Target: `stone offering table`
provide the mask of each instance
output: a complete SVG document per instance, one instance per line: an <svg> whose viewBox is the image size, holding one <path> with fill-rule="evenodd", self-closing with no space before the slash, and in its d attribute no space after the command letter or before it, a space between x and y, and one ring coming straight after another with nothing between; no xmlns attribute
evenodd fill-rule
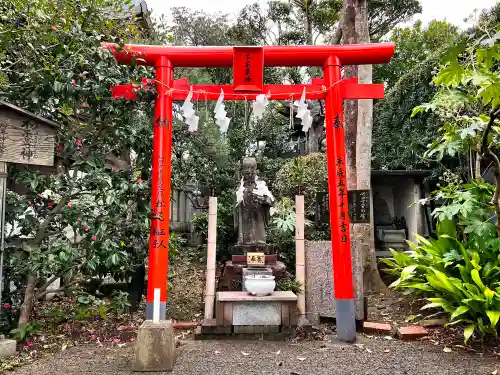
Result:
<svg viewBox="0 0 500 375"><path fill-rule="evenodd" d="M216 298L216 322L218 326L232 326L232 330L234 334L242 333L253 334L280 333L297 325L297 297L292 291L275 291L272 295L261 297L253 296L243 291L233 291L231 292L218 292Z"/></svg>
<svg viewBox="0 0 500 375"><path fill-rule="evenodd" d="M257 297L243 291L216 292L216 318L212 321L204 321L202 326L198 327L196 334L196 339L242 338L244 339L259 338L278 340L284 339L287 335L292 334L297 325L298 318L297 297L292 291L275 291L270 296Z"/></svg>

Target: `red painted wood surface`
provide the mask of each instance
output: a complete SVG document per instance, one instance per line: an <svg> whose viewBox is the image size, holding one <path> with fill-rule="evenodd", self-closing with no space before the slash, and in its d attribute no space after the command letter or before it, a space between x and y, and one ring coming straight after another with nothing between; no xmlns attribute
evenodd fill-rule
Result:
<svg viewBox="0 0 500 375"><path fill-rule="evenodd" d="M172 97L166 94L167 88L163 85L157 84L158 98L155 103L154 114L155 124L154 122L152 169L152 211L149 252L147 302L153 303L155 288L160 288L160 302L166 302L167 294L168 261L169 239L170 205L171 177L172 123ZM156 76L158 80L173 84L173 65L163 56L158 63L156 70Z"/></svg>
<svg viewBox="0 0 500 375"><path fill-rule="evenodd" d="M215 85L211 84L203 85L190 85L186 77L174 81L172 95L174 101L181 101L185 100L191 88L194 94L192 100L199 100L201 101L218 100L222 88L224 92L224 100L255 100L256 95L263 94L269 95L269 100L289 100L293 98L298 100L302 94L305 87L306 91L306 99L311 100L323 99L326 97L327 87L322 79L315 79L311 84L297 85L264 85L264 89L259 92L235 92L232 85ZM358 84L356 78L351 78L335 83L340 85L341 97L345 99L379 99L384 97L384 84ZM111 88L112 98L119 99L135 100L137 97L136 90L140 89L140 85L125 84L115 86Z"/></svg>
<svg viewBox="0 0 500 375"><path fill-rule="evenodd" d="M234 47L233 54L233 85L234 91L243 91L260 92L263 90L264 70L264 52L262 47L252 46L248 46L244 47Z"/></svg>
<svg viewBox="0 0 500 375"><path fill-rule="evenodd" d="M388 63L394 52L394 42L385 43L334 45L310 45L288 46L263 46L264 58L264 66L268 67L279 66L315 66L322 67L327 59L331 56L337 56L342 65L379 64ZM175 67L181 68L198 67L233 67L233 46L179 46L139 45L129 44L121 48L115 43L103 43L103 47L111 50L119 63L126 64L130 63L135 59L138 64L154 66L161 56L167 57Z"/></svg>
<svg viewBox="0 0 500 375"><path fill-rule="evenodd" d="M344 121L342 99L342 90L340 86L334 86L329 91L325 101L325 122L328 184L332 249L332 262L334 281L334 298L339 299L353 299L354 295L350 241L350 227L347 196L345 139L344 134ZM338 81L341 76L340 60L331 56L325 64L324 71L327 84Z"/></svg>

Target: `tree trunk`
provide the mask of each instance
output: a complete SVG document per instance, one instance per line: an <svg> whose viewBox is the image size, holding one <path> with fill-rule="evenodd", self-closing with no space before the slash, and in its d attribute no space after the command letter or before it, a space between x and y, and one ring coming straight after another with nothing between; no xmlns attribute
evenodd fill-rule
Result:
<svg viewBox="0 0 500 375"><path fill-rule="evenodd" d="M354 101L344 101L345 128L347 165L347 182L349 190L360 189L365 190L371 190L371 168L372 120L373 100L364 100ZM379 274L375 252L373 226L369 224L352 224L351 229L352 236L351 247L353 257L359 257L362 262L364 292L373 292L382 290L386 288ZM341 25L344 43L370 43L369 34L367 0L345 0L343 9ZM371 66L346 67L344 71L345 78L358 76L359 83L372 83L372 66Z"/></svg>
<svg viewBox="0 0 500 375"><path fill-rule="evenodd" d="M356 143L356 158L357 188L361 190L371 190L371 160L372 138L373 114L373 99L360 99L358 103L357 130ZM363 279L365 292L378 292L387 289L379 274L374 242L374 229L372 224L354 224L354 236L362 254L363 258ZM359 37L359 43L370 43L369 29L368 24L368 0L358 0L356 11L356 27ZM358 67L358 79L359 83L369 84L372 83L372 65L362 65Z"/></svg>
<svg viewBox="0 0 500 375"><path fill-rule="evenodd" d="M29 323L34 305L35 301L35 293L34 293L37 280L37 276L30 274L27 279L26 289L25 292L24 301L20 308L20 315L18 323L19 327L26 324Z"/></svg>
<svg viewBox="0 0 500 375"><path fill-rule="evenodd" d="M306 154L315 153L320 151L320 143L323 131L323 124L319 124L321 125L314 126L314 125L308 130L306 148Z"/></svg>
<svg viewBox="0 0 500 375"><path fill-rule="evenodd" d="M357 122L357 100L346 100L344 103L344 115L345 137L345 141L347 165L347 180L348 190L352 190L356 189L356 144ZM358 33L356 31L356 10L355 8L356 0L345 0L342 11L341 20L342 35L344 44L354 44L359 43ZM346 66L344 69L344 78L356 77L357 73L357 66Z"/></svg>

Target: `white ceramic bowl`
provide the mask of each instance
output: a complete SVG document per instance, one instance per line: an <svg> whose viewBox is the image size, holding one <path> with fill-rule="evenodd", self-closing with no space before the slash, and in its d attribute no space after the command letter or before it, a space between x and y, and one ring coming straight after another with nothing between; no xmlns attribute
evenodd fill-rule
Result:
<svg viewBox="0 0 500 375"><path fill-rule="evenodd" d="M257 296L266 296L271 294L274 290L276 286L275 276L265 275L246 275L244 282L246 290L251 294Z"/></svg>

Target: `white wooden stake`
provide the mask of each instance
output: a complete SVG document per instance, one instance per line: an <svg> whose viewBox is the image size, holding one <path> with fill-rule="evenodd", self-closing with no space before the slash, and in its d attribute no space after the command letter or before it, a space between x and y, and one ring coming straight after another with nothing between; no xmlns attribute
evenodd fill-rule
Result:
<svg viewBox="0 0 500 375"><path fill-rule="evenodd" d="M160 305L161 305L160 301L160 297L161 289L159 288L155 288L154 291L153 311L153 323L159 323L160 321Z"/></svg>

